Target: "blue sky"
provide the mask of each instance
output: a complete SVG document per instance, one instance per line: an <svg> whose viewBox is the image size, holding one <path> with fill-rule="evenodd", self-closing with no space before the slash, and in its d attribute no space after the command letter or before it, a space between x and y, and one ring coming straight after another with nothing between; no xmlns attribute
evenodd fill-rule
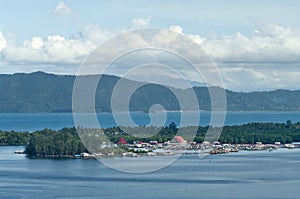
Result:
<svg viewBox="0 0 300 199"><path fill-rule="evenodd" d="M300 41L300 5L299 1L268 0L262 1L215 0L205 1L196 0L192 1L163 1L159 0L147 1L134 0L112 1L84 1L74 0L59 1L47 0L43 1L33 0L19 1L15 0L7 1L1 0L0 5L0 73L30 72L38 70L49 72L75 74L83 60L92 50L96 45L121 32L138 27L158 27L175 30L198 41L203 48L217 63L223 76L225 87L235 90L268 90L280 88L295 89L300 89L299 71ZM60 45L64 48L53 48Z"/></svg>
<svg viewBox="0 0 300 199"><path fill-rule="evenodd" d="M60 1L47 0L43 1L35 0L18 1L18 0L5 1L1 1L0 14L0 24L1 30L15 33L20 40L29 39L33 36L39 35L44 37L50 34L58 34L68 36L72 34L85 24L99 24L104 27L111 28L128 28L132 19L137 18L144 18L151 17L151 26L160 27L167 27L171 25L180 25L187 33L206 35L213 31L216 35L232 34L239 32L250 35L253 29L266 24L273 24L285 26L299 26L298 20L299 18L300 3L297 1L269 0L261 1L257 0L251 1L229 0L208 0L204 1L198 0L184 2L180 0L170 1L153 0L153 1L128 0L112 1L102 1L92 0L87 2L78 0L64 1L80 19L76 22L66 24L59 18L53 15L53 10Z"/></svg>

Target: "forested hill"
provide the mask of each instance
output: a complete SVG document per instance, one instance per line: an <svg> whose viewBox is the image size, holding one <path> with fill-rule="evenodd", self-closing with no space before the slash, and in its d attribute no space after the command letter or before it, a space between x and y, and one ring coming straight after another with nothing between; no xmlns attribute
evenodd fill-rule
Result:
<svg viewBox="0 0 300 199"><path fill-rule="evenodd" d="M10 112L14 113L23 112L71 112L72 108L72 93L75 76L67 75L59 75L49 74L42 72L37 72L29 74L0 75L0 112ZM266 92L248 92L250 93L235 92L226 90L227 102L227 110L232 111L300 111L300 91L278 90ZM173 93L169 89L164 86L155 84L148 84L137 89L130 99L130 111L147 111L153 104L161 104L168 110L179 110L180 106L178 101ZM111 112L111 95L114 87L120 78L115 76L103 75L100 83L97 89L96 96L96 110L99 112ZM210 99L208 89L204 87L195 87L194 90L197 96L199 104L201 110L210 110ZM126 84L138 85L141 83L129 80L125 80ZM177 92L183 94L189 90L178 89ZM97 78L94 76L84 76L83 78ZM215 90L220 89L215 87Z"/></svg>

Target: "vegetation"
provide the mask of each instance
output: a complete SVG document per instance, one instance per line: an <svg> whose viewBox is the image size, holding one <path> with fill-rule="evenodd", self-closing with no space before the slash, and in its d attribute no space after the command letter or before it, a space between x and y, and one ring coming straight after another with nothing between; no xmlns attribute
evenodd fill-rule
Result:
<svg viewBox="0 0 300 199"><path fill-rule="evenodd" d="M75 77L71 75L56 75L39 72L28 74L0 75L0 112L72 112L72 93ZM278 90L266 92L253 92L245 93L226 90L227 104L227 110L232 111L300 111L300 90L296 91L284 90ZM148 111L153 104L161 104L167 110L179 110L180 106L178 100L174 94L170 89L164 86L155 84L147 84L141 87L142 83L126 79L125 78L123 84L136 86L137 89L131 97L129 105L130 111ZM95 107L97 112L110 112L112 91L120 78L115 76L103 75L100 80L96 93ZM210 110L210 96L207 87L194 87L193 90L197 97L200 110ZM87 83L88 86L97 76L89 75L91 76L81 76ZM179 96L185 96L189 89L174 89ZM220 91L220 88L214 87L210 87L216 92ZM193 107L186 107L190 110L194 110Z"/></svg>
<svg viewBox="0 0 300 199"><path fill-rule="evenodd" d="M155 127L115 127L104 129L64 128L58 131L47 129L31 133L25 132L6 132L0 131L0 145L26 145L24 152L30 156L51 156L55 157L62 156L72 156L83 152L98 153L103 153L112 151L116 154L124 152L125 149L121 147L110 146L109 143L116 143L122 136L129 143L136 141L148 142L153 141L163 142L171 140L176 135L182 135L185 140L192 141L201 142L205 141L205 135L209 127L186 127L178 128L174 122L169 125L161 128ZM294 123L288 121L285 123L251 123L242 125L228 126L224 126L219 140L221 143L244 144L253 144L257 142L261 142L267 144L272 144L275 142L281 142L282 144L294 142L300 142L300 123ZM192 133L196 128L196 134ZM215 126L214 130L218 130ZM84 141L85 145L81 142Z"/></svg>
<svg viewBox="0 0 300 199"><path fill-rule="evenodd" d="M218 140L222 143L241 144L255 144L256 142L260 142L268 144L274 144L274 142L288 143L295 142L300 142L300 123L292 123L290 120L285 123L252 123L241 125L227 126L223 126L222 133ZM178 129L175 123L172 123L168 126L157 130L157 134L148 137L144 135L139 137L144 137L142 138L137 138L137 136L132 136L132 134L137 135L136 131L141 127L127 128L125 132L130 132L130 134L126 133L118 127L106 129L106 134L112 142L116 142L120 137L124 137L128 143L132 143L133 141L140 140L144 142L148 142L152 140L155 140L159 142L164 142L172 139L176 134L180 134L185 139L189 141L194 141L200 143L205 141L205 136L209 127L208 126L202 127L203 126L195 127L184 127ZM196 134L192 133L195 129L196 128L197 132ZM216 130L219 128L216 127L212 130ZM151 127L147 127L146 129Z"/></svg>
<svg viewBox="0 0 300 199"><path fill-rule="evenodd" d="M30 134L29 141L25 148L25 153L31 156L51 156L55 157L64 156L70 156L84 152L88 152L81 141L77 133L75 128L63 128L62 130L56 131L48 129L43 129L45 130L35 132Z"/></svg>
<svg viewBox="0 0 300 199"><path fill-rule="evenodd" d="M23 132L7 131L0 131L0 146L22 146L26 145L28 141L29 133L27 132Z"/></svg>
<svg viewBox="0 0 300 199"><path fill-rule="evenodd" d="M105 134L111 142L116 143L122 136L128 143L132 143L135 141L140 141L144 142L157 141L161 143L164 142L171 140L177 133L178 132L178 128L174 122L172 122L169 126L163 127L116 127L105 129L104 132Z"/></svg>
<svg viewBox="0 0 300 199"><path fill-rule="evenodd" d="M257 142L262 142L268 144L274 144L274 142L281 142L282 144L294 142L300 142L300 123L291 124L288 120L287 123L254 123L237 126L228 126L224 127L221 135L219 141L223 143L249 143L253 144Z"/></svg>

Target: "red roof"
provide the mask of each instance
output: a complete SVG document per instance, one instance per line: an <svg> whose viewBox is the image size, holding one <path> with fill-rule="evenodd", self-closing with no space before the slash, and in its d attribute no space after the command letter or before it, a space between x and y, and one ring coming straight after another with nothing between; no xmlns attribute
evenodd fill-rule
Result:
<svg viewBox="0 0 300 199"><path fill-rule="evenodd" d="M126 140L122 137L121 137L117 143L118 144L127 144Z"/></svg>
<svg viewBox="0 0 300 199"><path fill-rule="evenodd" d="M176 139L178 143L183 143L185 140L180 136L175 136L174 138Z"/></svg>

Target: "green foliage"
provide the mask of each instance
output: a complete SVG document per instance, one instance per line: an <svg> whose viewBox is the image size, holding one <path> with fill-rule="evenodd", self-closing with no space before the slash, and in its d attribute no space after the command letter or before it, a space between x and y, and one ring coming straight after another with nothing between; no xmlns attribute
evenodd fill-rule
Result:
<svg viewBox="0 0 300 199"><path fill-rule="evenodd" d="M6 146L4 145L11 146L22 146L26 145L28 141L29 133L27 132L22 133L18 132L10 131L11 132L4 131L0 131L0 146Z"/></svg>
<svg viewBox="0 0 300 199"><path fill-rule="evenodd" d="M274 144L274 142L288 143L295 142L300 142L300 123L292 123L291 121L287 121L287 123L251 123L242 125L226 126L223 127L221 136L219 138L220 143L245 144L253 144L257 142L262 142L268 144ZM201 127L200 125L195 133L195 127L183 127L178 129L175 123L172 123L168 126L160 129L157 134L147 137L138 136L136 130L142 127L126 127L126 134L121 128L117 127L105 129L105 133L108 137L111 142L117 142L123 136L128 143L132 143L138 140L145 142L150 142L151 140L155 140L159 142L163 142L171 140L177 133L181 135L185 139L189 141L194 141L200 143L205 141L205 136L209 126ZM151 127L143 127L145 132L149 128Z"/></svg>
<svg viewBox="0 0 300 199"><path fill-rule="evenodd" d="M25 153L31 156L62 156L79 154L83 152L87 152L87 151L80 139L77 133L75 128L64 128L63 130L57 131L46 129L32 133L30 135L29 142L25 148Z"/></svg>
<svg viewBox="0 0 300 199"><path fill-rule="evenodd" d="M157 127L127 127L125 128L115 127L104 129L64 128L58 131L47 129L31 133L11 132L0 131L0 145L26 145L24 152L30 156L65 156L77 154L88 151L92 153L113 151L117 154L122 153L126 149L121 147L117 148L114 147L110 148L107 146L103 148L103 145L107 145L109 143L116 143L122 136L129 143L136 141L148 142L152 141L165 142L170 140L176 135L182 135L187 141L195 141L199 143L205 141L205 135L209 127L208 126L202 127L187 127L177 128L176 123L172 123L168 126L159 128ZM253 144L257 142L272 144L275 142L287 143L296 142L300 142L300 123L292 123L290 120L285 123L251 123L242 125L224 126L219 140L221 143L244 144L242 143ZM147 131L153 133L155 129L159 133L147 135ZM83 145L82 140L83 140L86 145ZM141 135L137 134L141 131Z"/></svg>
<svg viewBox="0 0 300 199"><path fill-rule="evenodd" d="M58 75L48 74L41 72L36 72L28 74L0 75L0 112L71 112L72 108L72 93L75 77L71 75ZM278 90L266 92L253 92L245 93L226 90L227 106L227 110L232 111L300 111L300 91ZM133 94L130 99L129 106L130 111L148 111L153 104L161 104L167 110L180 110L180 105L178 100L174 94L177 93L181 96L185 96L192 91L189 89L175 89L176 92L172 93L170 89L162 85L152 84L142 85L142 83L126 79L124 79L123 84L129 87L133 86L138 88ZM97 112L110 112L112 91L120 78L115 76L102 75L96 91L95 100L95 107ZM211 104L208 88L204 87L194 87L193 90L197 97L200 110L210 110ZM85 80L87 85L98 77L91 75L79 77ZM215 93L222 92L221 88L215 87L209 87ZM193 107L186 107L186 109L193 110Z"/></svg>
<svg viewBox="0 0 300 199"><path fill-rule="evenodd" d="M253 144L257 142L262 142L268 144L274 144L274 142L288 143L295 142L300 142L300 123L291 124L293 123L291 121L287 121L287 123L252 123L241 125L229 126L225 126L219 139L220 143L234 143L232 144L241 143L249 143Z"/></svg>
<svg viewBox="0 0 300 199"><path fill-rule="evenodd" d="M144 142L149 142L153 140L155 140L159 142L165 142L171 140L176 134L178 130L176 124L172 122L169 126L165 127L159 127L161 128L155 127L116 127L105 129L104 132L105 134L111 142L116 143L122 136L127 142L132 144L133 142L138 140ZM149 134L146 133L148 132Z"/></svg>

